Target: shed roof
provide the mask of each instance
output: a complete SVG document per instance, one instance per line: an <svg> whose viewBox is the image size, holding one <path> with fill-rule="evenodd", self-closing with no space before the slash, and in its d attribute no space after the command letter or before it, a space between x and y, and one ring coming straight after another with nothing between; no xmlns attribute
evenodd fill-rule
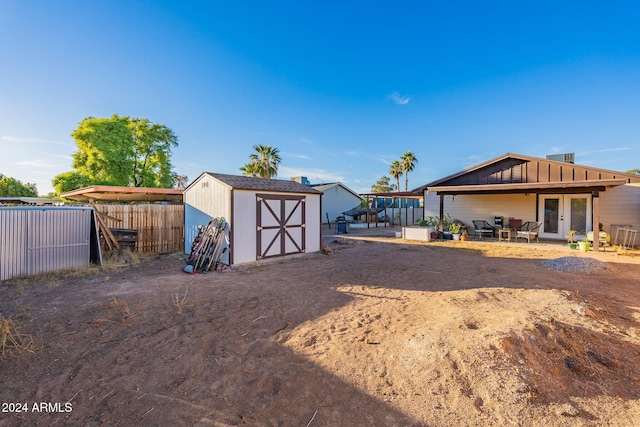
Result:
<svg viewBox="0 0 640 427"><path fill-rule="evenodd" d="M61 194L60 197L81 201L95 200L104 201L124 201L128 202L133 201L162 202L182 203L183 199L183 191L179 189L153 188L143 187L132 187L116 186L96 185L66 192Z"/></svg>
<svg viewBox="0 0 640 427"><path fill-rule="evenodd" d="M602 191L608 188L629 183L640 183L640 176L621 172L564 162L511 153L507 153L503 155L471 167L417 188L414 192L433 191L443 194L478 193L497 193L550 192L559 191L563 192Z"/></svg>
<svg viewBox="0 0 640 427"><path fill-rule="evenodd" d="M339 183L330 183L314 184L310 186L324 193L325 191L335 187L341 187L346 191L352 194L356 197L362 199L362 197L358 194L346 186L341 183L337 182Z"/></svg>
<svg viewBox="0 0 640 427"><path fill-rule="evenodd" d="M277 192L298 193L323 194L315 189L297 182L289 180L285 180L262 178L238 175L234 175L206 172L204 174L213 178L234 189L242 190L263 191ZM194 182L199 180L197 178ZM189 189L190 185L185 191Z"/></svg>

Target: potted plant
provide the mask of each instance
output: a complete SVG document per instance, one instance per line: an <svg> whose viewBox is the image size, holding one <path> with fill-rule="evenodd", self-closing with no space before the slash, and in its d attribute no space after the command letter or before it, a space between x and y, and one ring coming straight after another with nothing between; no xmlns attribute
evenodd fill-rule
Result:
<svg viewBox="0 0 640 427"><path fill-rule="evenodd" d="M469 240L468 239L468 232L465 226L463 229L462 227L461 233L460 240L465 241Z"/></svg>
<svg viewBox="0 0 640 427"><path fill-rule="evenodd" d="M435 230L431 232L431 237L430 235L431 240L436 240L440 237L439 236L438 230L440 223L439 217L435 216L430 216L425 220L424 220L427 226L431 227Z"/></svg>
<svg viewBox="0 0 640 427"><path fill-rule="evenodd" d="M448 213L444 215L442 223L443 224L443 228L444 240L448 240L452 239L453 234L451 230L451 226L455 223L455 218L449 214Z"/></svg>
<svg viewBox="0 0 640 427"><path fill-rule="evenodd" d="M578 246L577 241L576 243L574 239L576 232L577 234L576 230L570 230L568 234L567 235L569 249L577 249Z"/></svg>
<svg viewBox="0 0 640 427"><path fill-rule="evenodd" d="M461 234L461 224L455 221L450 224L449 225L449 231L452 235L453 240L460 240Z"/></svg>
<svg viewBox="0 0 640 427"><path fill-rule="evenodd" d="M590 248L590 242L587 238L586 236L579 242L578 242L580 250L587 252Z"/></svg>

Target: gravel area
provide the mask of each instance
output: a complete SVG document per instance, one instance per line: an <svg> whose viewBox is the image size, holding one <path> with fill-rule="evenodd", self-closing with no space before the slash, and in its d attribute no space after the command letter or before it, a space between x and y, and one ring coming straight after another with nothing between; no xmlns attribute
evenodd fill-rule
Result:
<svg viewBox="0 0 640 427"><path fill-rule="evenodd" d="M588 274L596 274L604 272L606 269L606 264L595 259L578 257L563 257L554 259L542 261L542 264L546 267L553 270L564 272L576 272Z"/></svg>

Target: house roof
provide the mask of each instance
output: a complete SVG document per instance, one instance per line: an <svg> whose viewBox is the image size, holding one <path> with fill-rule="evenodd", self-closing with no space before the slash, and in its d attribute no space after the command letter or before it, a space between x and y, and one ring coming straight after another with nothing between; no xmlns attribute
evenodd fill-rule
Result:
<svg viewBox="0 0 640 427"><path fill-rule="evenodd" d="M83 201L93 200L119 202L141 201L154 202L161 202L182 203L183 199L183 191L179 189L153 188L143 187L132 187L114 186L96 185L62 193L60 197L74 200Z"/></svg>
<svg viewBox="0 0 640 427"><path fill-rule="evenodd" d="M489 193L560 192L604 191L608 188L629 183L640 183L640 176L626 173L540 158L511 153L507 153L503 155L437 180L413 190L415 192L429 191L440 194L479 193Z"/></svg>
<svg viewBox="0 0 640 427"><path fill-rule="evenodd" d="M343 188L346 191L352 194L356 197L362 199L362 197L358 194L346 186L340 183L325 183L321 184L314 184L310 186L324 193L325 192L330 189L338 186Z"/></svg>
<svg viewBox="0 0 640 427"><path fill-rule="evenodd" d="M205 172L200 176L207 175L234 189L243 190L276 192L297 193L322 194L321 192L315 189L297 182L289 180L285 180L261 178L239 175L233 175ZM191 187L192 183L185 191ZM197 178L194 183L199 180Z"/></svg>

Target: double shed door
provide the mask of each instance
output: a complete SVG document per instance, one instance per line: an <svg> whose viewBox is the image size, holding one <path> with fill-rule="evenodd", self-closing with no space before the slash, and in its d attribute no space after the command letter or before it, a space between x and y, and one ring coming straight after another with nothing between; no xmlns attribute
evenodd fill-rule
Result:
<svg viewBox="0 0 640 427"><path fill-rule="evenodd" d="M256 194L256 217L257 225L256 258L260 259L302 253L306 251L305 233L306 227L305 196L264 194Z"/></svg>

